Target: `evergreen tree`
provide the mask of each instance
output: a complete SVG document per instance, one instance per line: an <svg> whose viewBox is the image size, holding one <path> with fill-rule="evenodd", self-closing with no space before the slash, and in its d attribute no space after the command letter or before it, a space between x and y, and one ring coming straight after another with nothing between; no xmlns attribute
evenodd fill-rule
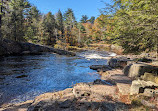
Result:
<svg viewBox="0 0 158 111"><path fill-rule="evenodd" d="M25 19L24 15L26 14L25 12L29 7L30 9L30 5L28 1L26 0L11 0L10 5L10 15L11 13L10 18L11 18L10 21L10 28L13 39L17 41L24 41L24 23L26 19Z"/></svg>
<svg viewBox="0 0 158 111"><path fill-rule="evenodd" d="M56 16L56 20L57 24L58 27L57 27L61 34L62 39L63 38L64 32L64 25L63 21L64 19L62 14L60 10L59 10Z"/></svg>
<svg viewBox="0 0 158 111"><path fill-rule="evenodd" d="M93 15L89 20L90 23L93 24L94 24L95 18Z"/></svg>
<svg viewBox="0 0 158 111"><path fill-rule="evenodd" d="M45 16L43 21L43 25L44 29L43 27L44 31L44 40L45 40L47 45L54 45L56 40L55 34L55 30L56 26L54 14L53 16L51 12L50 12L46 15Z"/></svg>
<svg viewBox="0 0 158 111"><path fill-rule="evenodd" d="M64 14L64 18L65 32L66 41L68 44L69 42L71 46L72 44L72 40L73 42L72 38L73 40L71 32L72 29L75 25L75 17L72 9L68 8L68 9Z"/></svg>
<svg viewBox="0 0 158 111"><path fill-rule="evenodd" d="M9 0L0 0L0 41L3 37L2 38L3 33L2 35L3 28L4 27L2 27L4 23L2 22L4 17L5 17L5 15L7 12L7 8Z"/></svg>
<svg viewBox="0 0 158 111"><path fill-rule="evenodd" d="M25 34L25 38L28 42L28 40L34 42L35 42L35 43L40 41L40 39L38 35L39 20L40 20L41 15L38 9L36 8L38 7L33 6L28 10L28 14L26 18L25 25L25 30L26 30Z"/></svg>
<svg viewBox="0 0 158 111"><path fill-rule="evenodd" d="M82 17L80 21L82 23L86 23L88 20L88 16L86 15L82 15Z"/></svg>
<svg viewBox="0 0 158 111"><path fill-rule="evenodd" d="M78 29L78 39L77 37L78 45L79 47L83 46L84 43L83 38L85 35L84 36L85 30L86 32L84 25L83 27L82 23L78 23L77 27Z"/></svg>
<svg viewBox="0 0 158 111"><path fill-rule="evenodd" d="M1 0L0 5L0 41L2 38L2 28L1 30L2 25L2 21L3 9L3 0Z"/></svg>

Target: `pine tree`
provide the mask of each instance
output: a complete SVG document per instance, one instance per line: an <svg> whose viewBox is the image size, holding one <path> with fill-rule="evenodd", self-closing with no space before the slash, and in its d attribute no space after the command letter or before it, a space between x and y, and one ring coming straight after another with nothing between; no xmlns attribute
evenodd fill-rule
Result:
<svg viewBox="0 0 158 111"><path fill-rule="evenodd" d="M72 36L71 32L72 33L71 31L72 29L75 25L75 17L72 9L68 8L68 9L64 14L64 18L65 32L66 41L68 44L69 42L71 46L72 44L72 40L73 42L72 38L73 40Z"/></svg>
<svg viewBox="0 0 158 111"><path fill-rule="evenodd" d="M38 33L38 29L41 15L38 9L36 8L38 7L33 6L28 10L28 14L26 18L25 25L25 31L26 29L25 34L25 39L28 41L35 42L35 43L40 41L40 39Z"/></svg>
<svg viewBox="0 0 158 111"><path fill-rule="evenodd" d="M47 45L54 45L56 41L55 30L56 26L54 14L53 16L51 12L48 12L48 14L46 14L43 21L44 37L45 37L44 40L45 40Z"/></svg>
<svg viewBox="0 0 158 111"><path fill-rule="evenodd" d="M93 24L94 24L95 18L93 15L89 20L90 23Z"/></svg>
<svg viewBox="0 0 158 111"><path fill-rule="evenodd" d="M63 39L64 31L64 22L63 24L64 20L63 22L64 19L62 14L60 10L59 10L56 16L57 27L61 34L60 36L62 40Z"/></svg>
<svg viewBox="0 0 158 111"><path fill-rule="evenodd" d="M2 20L3 8L3 0L1 0L0 5L0 41L2 38L2 28L1 30L2 24Z"/></svg>
<svg viewBox="0 0 158 111"><path fill-rule="evenodd" d="M88 20L88 16L86 15L82 15L82 17L80 21L82 23L86 23Z"/></svg>
<svg viewBox="0 0 158 111"><path fill-rule="evenodd" d="M16 41L24 41L24 23L26 19L25 20L24 14L25 16L25 12L29 7L30 9L30 5L28 1L26 0L11 0L10 5L10 26L11 34L13 35L12 38Z"/></svg>
<svg viewBox="0 0 158 111"><path fill-rule="evenodd" d="M3 25L3 21L2 23L4 16L5 18L5 13L7 13L7 8L9 0L1 0L0 3L0 41L3 37L2 38L3 33L2 31L3 31L2 27Z"/></svg>

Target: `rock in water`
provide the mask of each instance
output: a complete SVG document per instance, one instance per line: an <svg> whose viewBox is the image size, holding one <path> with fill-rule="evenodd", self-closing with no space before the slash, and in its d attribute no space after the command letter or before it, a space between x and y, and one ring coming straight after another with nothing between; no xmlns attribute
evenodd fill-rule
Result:
<svg viewBox="0 0 158 111"><path fill-rule="evenodd" d="M97 71L100 70L105 71L113 69L107 65L92 65L91 64L90 69L97 70Z"/></svg>
<svg viewBox="0 0 158 111"><path fill-rule="evenodd" d="M15 78L20 78L29 77L26 75L20 75L22 76L18 76Z"/></svg>

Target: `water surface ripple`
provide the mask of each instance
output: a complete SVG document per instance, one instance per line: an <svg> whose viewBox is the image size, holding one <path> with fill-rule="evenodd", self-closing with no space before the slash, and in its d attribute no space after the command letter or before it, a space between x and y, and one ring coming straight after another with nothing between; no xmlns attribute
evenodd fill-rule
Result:
<svg viewBox="0 0 158 111"><path fill-rule="evenodd" d="M80 57L73 57L61 56L54 54L46 53L48 54L29 56L13 56L1 58L0 63L0 104L11 102L10 103L20 102L32 99L36 96L37 96L43 93L48 92L56 91L65 89L69 87L72 87L73 84L81 82L91 82L99 77L94 70L89 69L90 64L91 65L106 64L106 60L100 59L92 59L88 60L84 58ZM22 75L26 75L22 79L17 77Z"/></svg>

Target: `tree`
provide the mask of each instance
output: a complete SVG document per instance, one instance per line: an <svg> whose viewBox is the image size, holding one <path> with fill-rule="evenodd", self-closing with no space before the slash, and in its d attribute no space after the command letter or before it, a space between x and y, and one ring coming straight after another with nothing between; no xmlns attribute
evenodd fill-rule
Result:
<svg viewBox="0 0 158 111"><path fill-rule="evenodd" d="M7 7L9 0L1 0L0 3L0 41L2 38L2 29L3 31L2 27L3 23L2 24L3 18L4 17L6 12L7 12Z"/></svg>
<svg viewBox="0 0 158 111"><path fill-rule="evenodd" d="M1 0L0 5L0 41L2 38L2 33L1 29L2 25L2 20L3 8L3 0Z"/></svg>
<svg viewBox="0 0 158 111"><path fill-rule="evenodd" d="M40 38L39 40L38 31L39 23L41 15L38 9L36 8L38 7L32 6L28 11L28 12L25 23L25 38L27 41L36 42L34 43L39 42Z"/></svg>
<svg viewBox="0 0 158 111"><path fill-rule="evenodd" d="M60 36L62 37L63 40L64 30L64 25L63 21L64 19L62 14L60 10L59 10L56 16L57 27L61 34Z"/></svg>
<svg viewBox="0 0 158 111"><path fill-rule="evenodd" d="M72 29L75 25L75 17L72 9L68 8L68 9L64 14L64 18L65 32L66 41L68 44L69 42L71 46L72 44L73 38L71 33L73 33L71 31Z"/></svg>
<svg viewBox="0 0 158 111"><path fill-rule="evenodd" d="M80 21L82 23L86 23L88 20L88 16L86 15L82 15L82 17Z"/></svg>
<svg viewBox="0 0 158 111"><path fill-rule="evenodd" d="M47 45L54 45L56 40L55 34L55 30L56 26L54 14L53 16L51 12L48 12L48 14L44 16L43 25L44 29L43 27L44 31L44 40L45 40Z"/></svg>
<svg viewBox="0 0 158 111"><path fill-rule="evenodd" d="M93 24L94 24L95 18L93 15L89 20L90 23Z"/></svg>
<svg viewBox="0 0 158 111"><path fill-rule="evenodd" d="M156 41L155 41L157 38L157 32L158 34L157 28L158 20L157 22L158 13L158 9L156 8L158 5L157 0L156 0L137 1L131 0L133 1L121 2L124 7L125 8L123 8L117 12L117 15L119 19L118 22L122 20L125 22L120 22L119 27L120 27L118 31L121 32L119 36L120 42L127 52L131 51L132 52L136 51L140 52L145 51L151 51L156 49L157 45ZM122 28L123 27L125 28Z"/></svg>
<svg viewBox="0 0 158 111"><path fill-rule="evenodd" d="M125 50L125 52L129 52L136 53L144 51L147 51L145 52L156 50L157 46L157 42L156 41L158 37L157 36L158 30L157 32L157 28L158 20L157 22L158 14L158 9L156 8L158 5L157 0L147 0L143 1L139 0L114 0L114 5L111 7L114 9L110 9L110 15L105 23L109 25L110 28L108 36L110 36L112 42L121 45Z"/></svg>
<svg viewBox="0 0 158 111"><path fill-rule="evenodd" d="M10 5L9 3L10 9L10 22L9 20L10 24L10 28L12 36L12 38L16 41L24 41L24 27L25 17L24 17L26 13L25 13L28 8L30 8L30 5L28 1L26 0L11 0Z"/></svg>

